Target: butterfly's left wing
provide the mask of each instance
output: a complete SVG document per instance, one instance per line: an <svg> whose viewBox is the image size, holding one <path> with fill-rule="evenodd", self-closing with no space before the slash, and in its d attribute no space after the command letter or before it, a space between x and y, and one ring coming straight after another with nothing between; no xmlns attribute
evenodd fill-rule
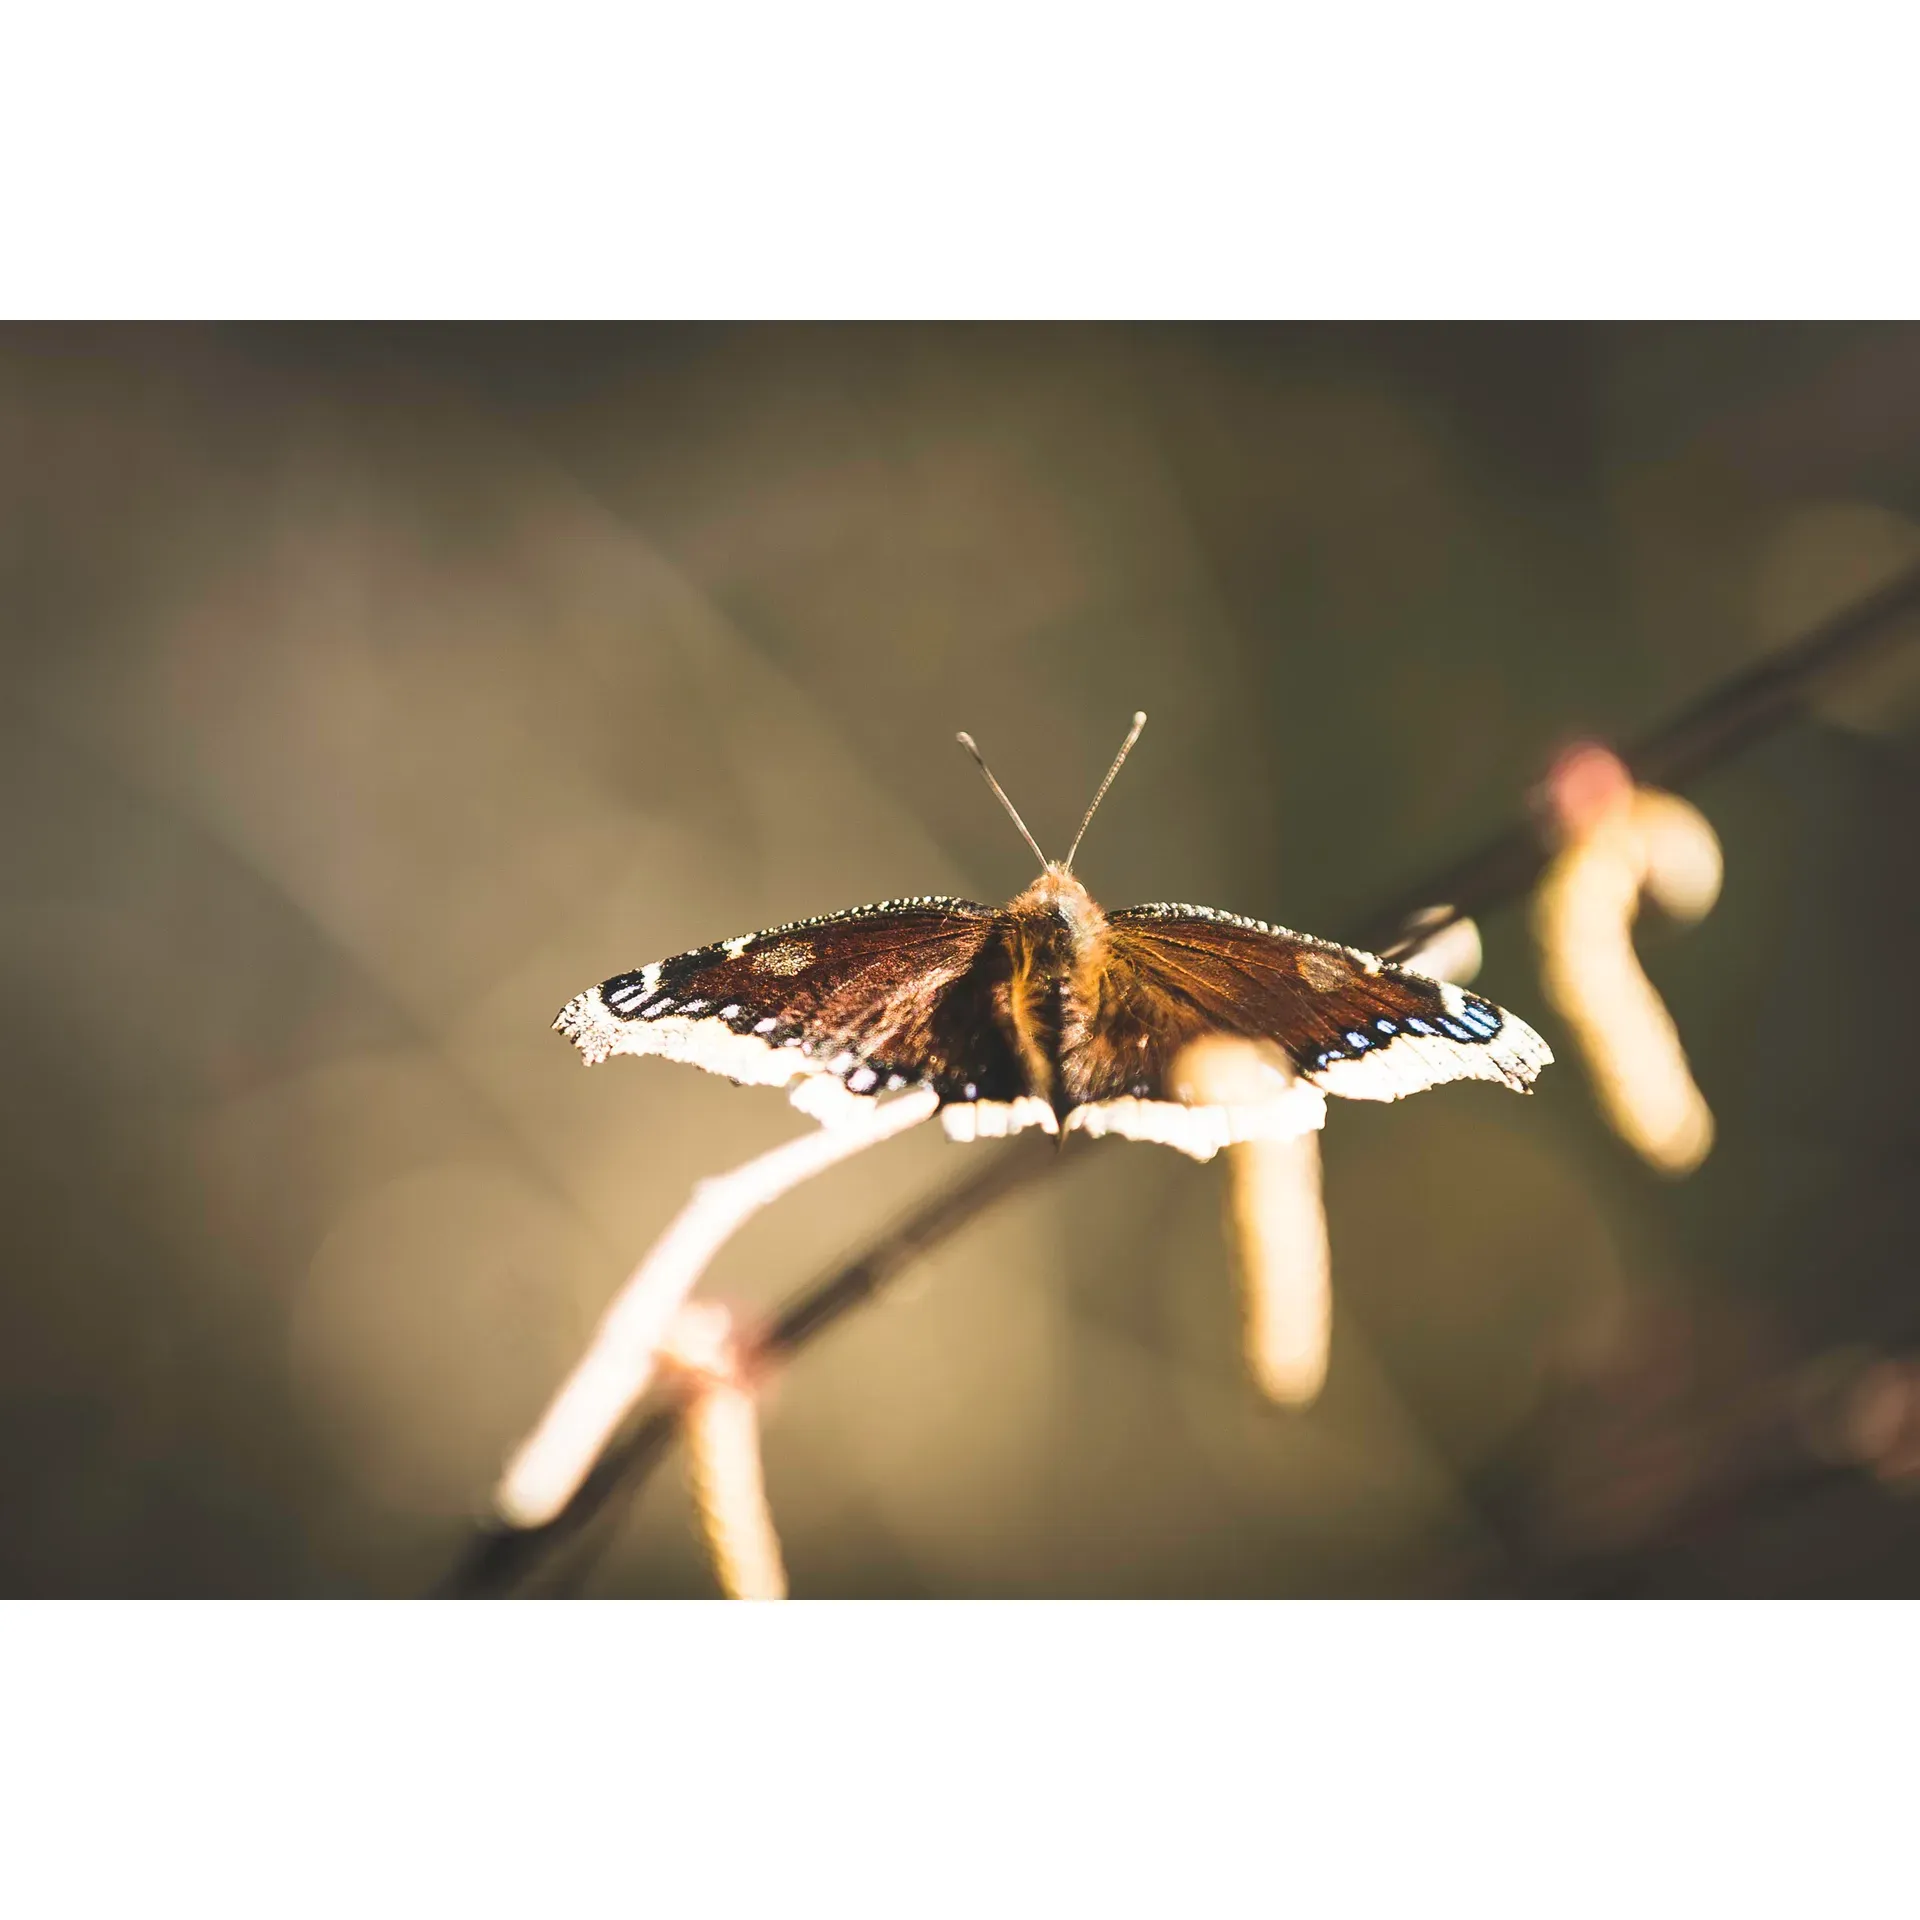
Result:
<svg viewBox="0 0 1920 1920"><path fill-rule="evenodd" d="M1026 1089L1017 1063L993 1016L991 986L981 962L998 918L990 908L964 900L924 897L876 904L730 939L614 976L570 1001L554 1023L592 1064L614 1053L655 1054L693 1064L743 1083L793 1088L792 1102L825 1121L847 1118L883 1094L909 1086L934 1085L946 1100L1013 1100Z"/></svg>
<svg viewBox="0 0 1920 1920"><path fill-rule="evenodd" d="M1090 1131L1122 1131L1199 1150L1175 1134L1199 1127L1158 1109L1196 1104L1191 1090L1176 1084L1177 1062L1194 1041L1216 1036L1262 1043L1284 1053L1277 1082L1296 1076L1306 1087L1348 1098L1391 1100L1449 1080L1479 1077L1525 1092L1552 1056L1543 1039L1522 1021L1479 996L1344 947L1209 908L1155 903L1110 914L1096 997L1066 1076L1073 1096L1087 1111L1072 1122ZM1226 1138L1246 1137L1247 1120L1229 1117Z"/></svg>

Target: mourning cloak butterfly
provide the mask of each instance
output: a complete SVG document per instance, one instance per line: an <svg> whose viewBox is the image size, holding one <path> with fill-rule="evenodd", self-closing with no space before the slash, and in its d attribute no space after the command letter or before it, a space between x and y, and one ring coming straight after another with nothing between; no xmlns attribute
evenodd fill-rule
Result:
<svg viewBox="0 0 1920 1920"><path fill-rule="evenodd" d="M1032 1127L1160 1141L1204 1160L1235 1140L1297 1136L1324 1123L1325 1095L1389 1101L1445 1081L1477 1077L1525 1092L1552 1054L1532 1028L1483 998L1353 949L1206 907L1157 903L1104 913L1070 870L1082 836L1146 719L1138 713L1063 862L1047 861L966 734L959 735L1043 866L1038 880L1002 909L937 895L886 901L727 940L616 975L570 1001L554 1023L592 1064L620 1052L677 1058L742 1083L790 1087L793 1103L829 1125L902 1088L933 1087L951 1138L997 1137ZM1183 1064L1195 1042L1222 1036L1256 1043L1265 1059L1261 1086L1235 1088L1233 1105L1193 1083Z"/></svg>

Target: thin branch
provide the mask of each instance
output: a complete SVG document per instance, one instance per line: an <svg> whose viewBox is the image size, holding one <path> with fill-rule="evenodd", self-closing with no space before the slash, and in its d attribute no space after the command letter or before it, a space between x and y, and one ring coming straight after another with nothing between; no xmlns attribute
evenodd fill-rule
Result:
<svg viewBox="0 0 1920 1920"><path fill-rule="evenodd" d="M815 1175L930 1118L940 1103L932 1088L917 1088L840 1125L819 1127L717 1177L703 1180L606 1310L586 1351L535 1428L508 1463L495 1493L495 1511L508 1523L523 1527L547 1524L572 1500L601 1453L653 1380L666 1330L714 1257L751 1216Z"/></svg>
<svg viewBox="0 0 1920 1920"><path fill-rule="evenodd" d="M1920 567L1857 602L1750 670L1723 683L1622 755L1639 781L1674 789L1787 723L1813 698L1913 636L1920 611ZM677 1402L632 1418L555 1520L528 1530L478 1526L436 1593L442 1597L484 1597L538 1590L571 1591L602 1550L620 1515L674 1439L679 1416ZM1045 1176L1062 1158L1058 1148L1037 1140L1010 1146L975 1173L906 1216L857 1258L800 1290L762 1332L753 1351L762 1359L786 1361L876 1294L919 1256L963 1229L1001 1199ZM1417 943L1406 928L1423 911L1444 903L1448 915L1423 920L1416 941L1424 944L1445 924L1508 904L1530 893L1552 853L1543 812L1536 806L1531 818L1407 893L1365 924L1359 943L1390 956Z"/></svg>
<svg viewBox="0 0 1920 1920"><path fill-rule="evenodd" d="M797 1292L760 1335L754 1353L765 1360L784 1360L876 1295L906 1267L1002 1199L1050 1174L1064 1156L1061 1147L1039 1135L1031 1135L992 1154L967 1178L917 1207L884 1232L866 1251ZM553 1522L531 1529L479 1527L436 1594L440 1597L496 1597L517 1591L576 1547L597 1558L603 1522L612 1521L677 1434L678 1399L633 1420L601 1457L573 1498ZM1066 1148L1076 1159L1085 1146Z"/></svg>
<svg viewBox="0 0 1920 1920"><path fill-rule="evenodd" d="M1620 755L1640 784L1675 790L1792 719L1815 697L1912 637L1920 610L1919 566L1894 579L1748 670L1713 689ZM1423 941L1451 920L1481 914L1530 893L1552 853L1547 811L1536 789L1527 819L1403 895L1366 921L1355 944L1393 959L1415 914L1440 904L1451 911L1422 925Z"/></svg>

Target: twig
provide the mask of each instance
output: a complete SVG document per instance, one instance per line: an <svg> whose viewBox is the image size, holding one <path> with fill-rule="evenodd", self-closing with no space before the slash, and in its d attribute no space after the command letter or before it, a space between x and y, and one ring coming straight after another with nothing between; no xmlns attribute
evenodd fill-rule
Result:
<svg viewBox="0 0 1920 1920"><path fill-rule="evenodd" d="M495 1492L494 1509L502 1520L523 1528L547 1524L573 1499L601 1452L651 1383L668 1327L719 1249L759 1210L825 1169L930 1118L940 1102L931 1087L904 1093L854 1120L801 1135L723 1175L699 1182L689 1201L650 1250L602 1317L591 1342L536 1427L509 1462Z"/></svg>
<svg viewBox="0 0 1920 1920"><path fill-rule="evenodd" d="M786 1359L871 1298L916 1259L1002 1199L1048 1175L1066 1157L1078 1158L1090 1148L1075 1142L1064 1150L1036 1134L988 1154L984 1166L899 1220L860 1255L800 1290L761 1334L754 1353L767 1360ZM629 1499L676 1434L678 1401L634 1419L606 1450L571 1501L550 1524L530 1529L478 1528L436 1594L440 1597L494 1597L520 1590L576 1547L595 1552L594 1524L611 1516L617 1500Z"/></svg>
<svg viewBox="0 0 1920 1920"><path fill-rule="evenodd" d="M1920 613L1920 568L1913 569L1825 622L1797 641L1707 694L1621 756L1645 784L1674 788L1729 757L1801 712L1807 701L1914 633L1907 621ZM634 1495L675 1434L678 1411L672 1406L630 1422L550 1523L524 1529L479 1526L436 1593L445 1597L483 1597L525 1590L544 1572L565 1582L563 1559L571 1548L588 1557L598 1552L591 1530ZM1004 1196L1046 1174L1060 1157L1056 1148L1038 1143L1010 1147L978 1172L915 1211L850 1263L801 1290L765 1329L755 1350L763 1356L789 1358L873 1295L917 1256L959 1231ZM1537 806L1533 817L1407 893L1363 925L1360 943L1386 955L1427 942L1445 925L1510 903L1529 893L1551 855L1550 836ZM1425 914L1415 934L1408 924Z"/></svg>
<svg viewBox="0 0 1920 1920"><path fill-rule="evenodd" d="M1920 615L1920 567L1898 576L1749 670L1724 682L1620 755L1638 784L1676 789L1780 726L1803 709L1808 700L1915 634L1906 622ZM1553 851L1544 794L1534 790L1528 821L1494 838L1437 876L1411 889L1363 924L1356 944L1395 959L1409 923L1418 913L1440 904L1449 910L1423 924L1420 937L1428 940L1441 926L1513 901L1531 891Z"/></svg>

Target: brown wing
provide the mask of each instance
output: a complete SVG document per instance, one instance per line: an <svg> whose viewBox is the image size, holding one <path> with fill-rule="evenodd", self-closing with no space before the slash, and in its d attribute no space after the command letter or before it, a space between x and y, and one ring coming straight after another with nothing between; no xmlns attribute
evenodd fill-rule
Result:
<svg viewBox="0 0 1920 1920"><path fill-rule="evenodd" d="M555 1023L592 1063L620 1051L679 1059L744 1083L782 1086L805 1077L839 1082L825 1093L871 1097L907 1086L931 1085L950 1101L1013 1100L1029 1089L996 1007L995 985L1006 964L994 910L970 901L925 897L881 903L737 937L616 975L570 1001Z"/></svg>
<svg viewBox="0 0 1920 1920"><path fill-rule="evenodd" d="M1302 1076L1328 1092L1352 1098L1393 1099L1454 1078L1484 1078L1524 1092L1552 1056L1543 1041L1523 1022L1478 995L1410 973L1367 954L1215 910L1177 903L1126 908L1109 916L1097 1008L1080 1036L1066 1080L1077 1100L1175 1099L1167 1079L1182 1048L1206 1034L1220 1034L1276 1042Z"/></svg>

